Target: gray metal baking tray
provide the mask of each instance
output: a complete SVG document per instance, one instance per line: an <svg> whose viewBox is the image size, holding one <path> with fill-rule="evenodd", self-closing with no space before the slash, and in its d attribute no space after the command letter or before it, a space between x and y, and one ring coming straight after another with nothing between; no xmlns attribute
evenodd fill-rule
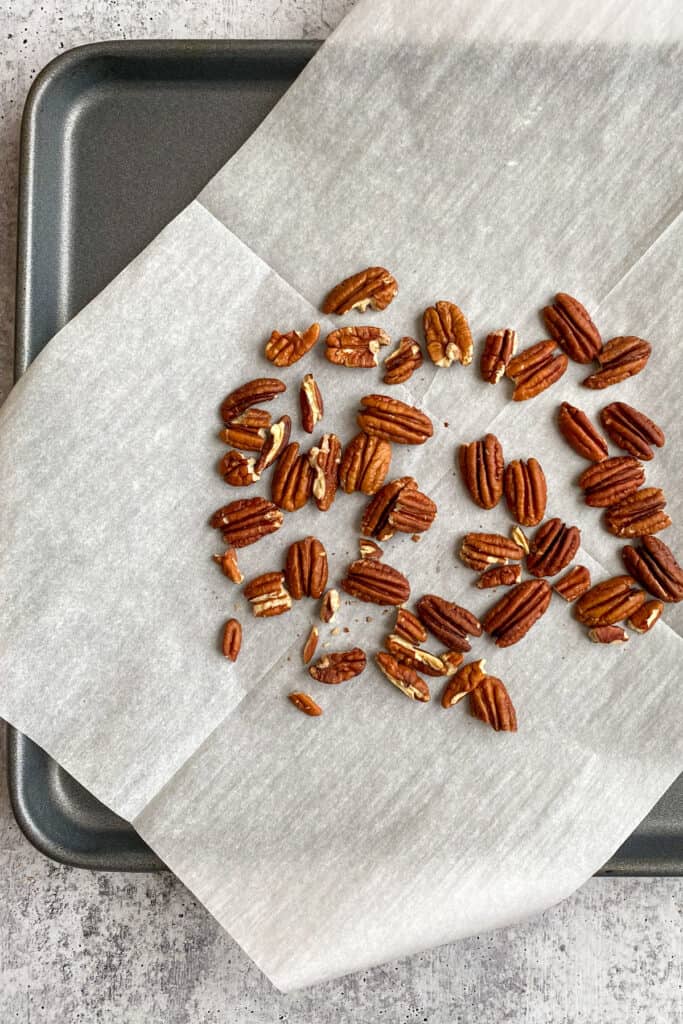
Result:
<svg viewBox="0 0 683 1024"><path fill-rule="evenodd" d="M27 99L22 130L17 292L16 377L20 376L53 335L116 275L200 189L258 125L318 48L318 42L192 42L114 42L81 47L59 57L40 73ZM51 858L77 866L113 870L154 870L164 867L129 825L101 805L27 737L8 729L8 763L11 800L18 823L33 844ZM683 875L683 775L600 873L629 875Z"/></svg>

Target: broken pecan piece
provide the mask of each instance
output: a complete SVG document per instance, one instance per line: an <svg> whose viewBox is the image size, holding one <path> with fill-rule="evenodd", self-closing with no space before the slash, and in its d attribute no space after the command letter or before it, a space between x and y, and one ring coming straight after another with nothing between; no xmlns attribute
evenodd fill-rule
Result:
<svg viewBox="0 0 683 1024"><path fill-rule="evenodd" d="M351 310L365 312L369 305L374 310L381 311L389 305L397 293L398 287L396 280L390 272L381 267L370 267L343 280L330 291L323 303L322 310L325 314L343 315Z"/></svg>
<svg viewBox="0 0 683 1024"><path fill-rule="evenodd" d="M502 447L495 435L489 433L483 439L459 445L458 459L461 477L474 502L483 509L490 509L496 506L503 493L503 484L504 462Z"/></svg>
<svg viewBox="0 0 683 1024"><path fill-rule="evenodd" d="M383 379L384 383L391 385L402 383L408 380L412 375L423 363L422 351L417 341L411 337L405 336L400 339L396 349L384 359L385 371Z"/></svg>
<svg viewBox="0 0 683 1024"><path fill-rule="evenodd" d="M506 375L514 382L515 386L512 397L514 401L524 401L534 397L554 384L566 371L568 364L568 356L563 353L556 353L556 341L542 341L523 351L512 359L508 365Z"/></svg>
<svg viewBox="0 0 683 1024"><path fill-rule="evenodd" d="M315 537L309 536L304 539L291 544L287 551L285 567L285 576L287 587L292 597L297 600L306 597L319 598L323 593L327 584L328 572L328 563L326 551L322 543Z"/></svg>
<svg viewBox="0 0 683 1024"><path fill-rule="evenodd" d="M239 450L252 451L260 451L263 446L267 429L271 423L271 414L265 410L254 408L250 408L234 418L219 434L221 440Z"/></svg>
<svg viewBox="0 0 683 1024"><path fill-rule="evenodd" d="M320 609L320 619L325 623L329 623L333 621L340 606L340 598L337 589L329 589L322 597Z"/></svg>
<svg viewBox="0 0 683 1024"><path fill-rule="evenodd" d="M528 554L530 549L528 540L524 532L520 526L516 525L511 528L510 532L511 538L515 544L523 550L525 554Z"/></svg>
<svg viewBox="0 0 683 1024"><path fill-rule="evenodd" d="M225 623L222 640L222 652L224 656L233 662L236 661L241 647L242 635L242 630L241 625L238 620L231 618Z"/></svg>
<svg viewBox="0 0 683 1024"><path fill-rule="evenodd" d="M665 442L664 433L651 419L628 404L621 402L615 402L606 406L600 413L601 424L613 443L640 460L648 461L653 458L652 444L661 448Z"/></svg>
<svg viewBox="0 0 683 1024"><path fill-rule="evenodd" d="M590 507L609 507L617 504L624 498L638 490L645 480L645 472L640 462L631 456L608 457L586 469L579 478L579 486L583 489L585 503Z"/></svg>
<svg viewBox="0 0 683 1024"><path fill-rule="evenodd" d="M275 504L280 508L290 512L302 508L306 503L312 491L313 479L313 471L309 462L309 458L305 453L299 454L299 442L292 442L285 448L276 465L271 484L271 496Z"/></svg>
<svg viewBox="0 0 683 1024"><path fill-rule="evenodd" d="M573 361L584 364L590 363L602 349L602 340L599 332L584 306L576 299L566 293L557 293L554 304L543 309L542 314L549 334Z"/></svg>
<svg viewBox="0 0 683 1024"><path fill-rule="evenodd" d="M222 555L213 554L213 559L221 568L224 575L228 577L231 581L239 584L243 582L244 578L239 568L237 558L237 553L233 547L229 547Z"/></svg>
<svg viewBox="0 0 683 1024"><path fill-rule="evenodd" d="M480 533L469 533L464 537L459 551L459 555L464 564L476 571L481 571L495 565L507 565L509 561L520 561L524 554L524 550L512 540L498 534Z"/></svg>
<svg viewBox="0 0 683 1024"><path fill-rule="evenodd" d="M553 590L567 602L572 602L591 588L591 577L590 572L586 566L577 565L568 572L553 584Z"/></svg>
<svg viewBox="0 0 683 1024"><path fill-rule="evenodd" d="M588 636L591 641L598 644L604 644L623 643L628 641L628 635L623 628L615 625L606 625L602 626L596 626L588 631Z"/></svg>
<svg viewBox="0 0 683 1024"><path fill-rule="evenodd" d="M307 664L312 658L317 648L319 637L319 631L316 626L312 626L305 643L302 652L302 659L304 664Z"/></svg>
<svg viewBox="0 0 683 1024"><path fill-rule="evenodd" d="M470 329L466 318L458 306L449 301L440 301L425 310L423 317L423 326L428 354L433 363L440 367L450 367L455 360L465 366L471 364L473 353L473 341Z"/></svg>
<svg viewBox="0 0 683 1024"><path fill-rule="evenodd" d="M483 381L496 385L505 374L507 367L517 348L517 333L509 328L491 333L487 336L482 353L480 363L480 370Z"/></svg>
<svg viewBox="0 0 683 1024"><path fill-rule="evenodd" d="M232 392L224 399L220 410L222 419L228 426L250 407L272 400L275 396L286 390L286 385L278 379L272 378L257 378L246 383Z"/></svg>
<svg viewBox="0 0 683 1024"><path fill-rule="evenodd" d="M409 698L421 702L428 702L430 698L429 686L414 670L407 665L401 664L390 653L382 651L376 655L376 661L379 668L387 678L391 682Z"/></svg>
<svg viewBox="0 0 683 1024"><path fill-rule="evenodd" d="M427 594L420 598L417 604L417 612L421 622L431 633L451 650L462 652L469 651L471 647L467 635L477 637L481 635L482 627L477 618L466 609L437 595Z"/></svg>
<svg viewBox="0 0 683 1024"><path fill-rule="evenodd" d="M284 572L268 572L254 578L245 585L243 593L251 605L252 612L255 617L270 617L282 614L291 608L292 599L284 584Z"/></svg>
<svg viewBox="0 0 683 1024"><path fill-rule="evenodd" d="M354 368L368 368L378 365L378 354L380 347L389 344L390 339L388 334L381 328L370 326L357 326L340 328L330 333L326 340L326 358L333 364Z"/></svg>
<svg viewBox="0 0 683 1024"><path fill-rule="evenodd" d="M364 651L356 647L349 650L328 654L323 656L314 664L309 667L308 671L312 678L319 682L329 684L338 684L360 675L366 667L366 656Z"/></svg>
<svg viewBox="0 0 683 1024"><path fill-rule="evenodd" d="M407 609L398 607L396 621L394 628L394 634L416 645L423 642L427 639L427 631L417 617Z"/></svg>
<svg viewBox="0 0 683 1024"><path fill-rule="evenodd" d="M350 564L340 586L349 594L363 601L380 605L401 605L410 597L410 586L406 577L388 564L374 560L360 559Z"/></svg>
<svg viewBox="0 0 683 1024"><path fill-rule="evenodd" d="M388 441L360 432L346 446L341 457L339 469L339 484L346 493L357 491L370 495L376 493L383 484L391 463L392 449Z"/></svg>
<svg viewBox="0 0 683 1024"><path fill-rule="evenodd" d="M663 609L663 603L659 600L651 600L646 602L642 605L628 618L627 623L633 630L639 633L645 633L652 629L661 616Z"/></svg>
<svg viewBox="0 0 683 1024"><path fill-rule="evenodd" d="M367 538L361 538L359 541L359 549L360 557L370 559L381 560L384 553L381 547L372 540Z"/></svg>
<svg viewBox="0 0 683 1024"><path fill-rule="evenodd" d="M483 682L472 691L469 700L470 715L491 726L495 731L517 732L517 720L514 706L504 685L501 680L487 675Z"/></svg>
<svg viewBox="0 0 683 1024"><path fill-rule="evenodd" d="M495 566L483 572L476 582L476 587L479 589L495 588L501 586L510 586L520 582L521 578L521 565L511 565Z"/></svg>
<svg viewBox="0 0 683 1024"><path fill-rule="evenodd" d="M635 587L633 578L627 575L620 575L598 583L580 597L574 606L576 616L581 623L590 627L614 624L627 619L646 601L646 595Z"/></svg>
<svg viewBox="0 0 683 1024"><path fill-rule="evenodd" d="M315 426L322 418L324 411L324 405L322 395L313 375L309 373L305 375L300 386L299 396L302 426L305 432L312 433Z"/></svg>
<svg viewBox="0 0 683 1024"><path fill-rule="evenodd" d="M338 483L338 468L341 456L341 442L335 434L331 433L323 435L320 445L311 448L308 458L313 473L312 484L312 493L319 511L327 511L332 504L336 495Z"/></svg>
<svg viewBox="0 0 683 1024"><path fill-rule="evenodd" d="M588 416L581 410L564 401L560 407L558 418L558 426L562 435L570 446L581 456L593 462L599 462L607 458L608 448L605 440L592 423Z"/></svg>
<svg viewBox="0 0 683 1024"><path fill-rule="evenodd" d="M634 537L654 534L670 526L672 520L664 511L666 500L662 489L650 487L635 492L607 510L605 517L607 529L616 536L625 537Z"/></svg>
<svg viewBox="0 0 683 1024"><path fill-rule="evenodd" d="M293 330L281 335L276 329L272 332L271 336L265 347L265 355L268 360L278 367L287 367L292 365L302 358L318 341L320 334L320 323L314 323L303 332Z"/></svg>
<svg viewBox="0 0 683 1024"><path fill-rule="evenodd" d="M526 561L528 571L533 575L539 577L556 575L571 562L580 545L580 530L574 526L569 527L556 517L548 520L539 527L530 546L530 551Z"/></svg>
<svg viewBox="0 0 683 1024"><path fill-rule="evenodd" d="M254 472L260 475L278 459L288 444L291 431L291 420L289 416L284 415L266 430L263 447L255 463Z"/></svg>
<svg viewBox="0 0 683 1024"><path fill-rule="evenodd" d="M506 466L504 476L504 491L507 505L512 518L522 525L535 526L543 519L546 510L547 496L546 478L539 462L534 457L526 460L513 460Z"/></svg>
<svg viewBox="0 0 683 1024"><path fill-rule="evenodd" d="M271 502L259 496L249 499L237 500L217 510L210 519L210 525L214 528L222 530L224 541L236 549L253 544L265 536L278 530L283 524L283 513Z"/></svg>
<svg viewBox="0 0 683 1024"><path fill-rule="evenodd" d="M320 707L311 696L303 692L291 692L287 697L295 707L306 715L315 717L319 716L323 713Z"/></svg>
<svg viewBox="0 0 683 1024"><path fill-rule="evenodd" d="M647 363L651 353L651 346L649 342L634 336L615 337L607 342L596 358L601 368L598 372L590 375L582 381L583 386L593 389L602 389L622 381L641 372Z"/></svg>
<svg viewBox="0 0 683 1024"><path fill-rule="evenodd" d="M259 475L255 470L255 459L247 457L236 450L230 449L221 459L218 466L218 470L226 483L236 487L247 486L259 480Z"/></svg>
<svg viewBox="0 0 683 1024"><path fill-rule="evenodd" d="M393 443L415 445L422 444L433 435L433 426L428 416L417 409L397 399L385 395L371 394L361 398L361 410L357 416L357 424L365 433Z"/></svg>
<svg viewBox="0 0 683 1024"><path fill-rule="evenodd" d="M508 647L520 641L534 624L546 611L550 602L552 591L550 586L544 578L523 582L508 590L488 612L483 621L483 628L494 640L498 647Z"/></svg>
<svg viewBox="0 0 683 1024"><path fill-rule="evenodd" d="M395 634L390 634L385 639L385 645L387 649L396 659L399 663L407 665L417 671L433 677L439 677L447 675L449 670L447 666L440 657L422 649L408 640Z"/></svg>
<svg viewBox="0 0 683 1024"><path fill-rule="evenodd" d="M484 658L476 661L468 662L458 669L447 684L443 692L441 700L442 707L447 709L452 707L480 685L486 677L484 669L486 663Z"/></svg>
<svg viewBox="0 0 683 1024"><path fill-rule="evenodd" d="M646 535L641 538L641 547L626 546L622 550L622 559L627 571L646 589L656 597L666 602L677 603L683 600L683 571L669 547L657 537Z"/></svg>

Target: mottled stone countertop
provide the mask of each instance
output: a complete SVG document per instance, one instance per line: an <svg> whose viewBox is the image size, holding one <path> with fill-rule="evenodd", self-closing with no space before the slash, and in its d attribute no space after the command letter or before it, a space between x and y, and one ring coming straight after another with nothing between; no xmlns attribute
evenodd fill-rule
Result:
<svg viewBox="0 0 683 1024"><path fill-rule="evenodd" d="M174 1024L270 1024L282 1020L292 1024L428 1022L432 1024L580 1024L672 1024L683 1019L682 882L675 879L593 879L570 899L528 924L468 940L336 982L287 996L279 995L185 888L170 875L129 875L83 872L49 862L26 842L13 820L4 783L4 737L0 752L0 1020L57 1024L135 1022ZM15 220L19 123L26 92L36 74L55 54L81 43L114 38L324 37L337 24L354 0L74 0L5 0L0 9L0 136L4 153L0 166L0 238L6 240L0 253L0 400L11 387Z"/></svg>

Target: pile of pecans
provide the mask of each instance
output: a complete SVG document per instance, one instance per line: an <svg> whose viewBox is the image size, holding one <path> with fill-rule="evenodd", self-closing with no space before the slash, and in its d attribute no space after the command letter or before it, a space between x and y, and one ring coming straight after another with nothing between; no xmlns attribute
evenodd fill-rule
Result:
<svg viewBox="0 0 683 1024"><path fill-rule="evenodd" d="M662 614L663 602L683 600L683 571L667 546L653 535L670 524L661 490L646 487L643 465L665 441L662 431L646 415L621 402L606 405L599 417L610 441L629 454L609 457L607 442L584 412L564 401L557 417L561 434L578 454L592 463L579 478L587 506L604 508L607 530L619 537L640 538L640 546L622 549L627 574L592 585L586 566L570 566L580 547L580 529L555 517L546 519L547 489L543 468L534 457L505 463L501 442L492 434L459 447L457 461L464 486L478 508L493 509L503 498L514 524L509 537L493 533L467 533L458 551L464 564L478 573L477 588L507 588L480 622L470 611L436 594L422 595L412 613L406 606L412 592L407 577L385 561L381 544L401 532L416 539L434 523L438 507L410 475L388 480L393 445L422 445L432 437L434 427L426 414L386 393L362 397L357 415L358 433L344 446L335 433L326 433L307 451L291 440L292 420L285 414L275 421L263 406L287 389L281 379L254 378L228 395L221 404L222 438L231 447L218 466L227 485L247 487L271 469L270 499L255 497L233 501L214 512L209 524L220 531L228 548L214 558L230 581L243 584L236 551L280 529L285 517L314 501L320 511L328 511L339 492L361 492L370 498L360 521L359 557L348 566L339 587L356 600L396 608L395 623L375 661L385 677L413 701L426 702L432 698L426 677L446 679L440 702L447 709L467 697L471 714L497 731L516 731L516 712L503 681L484 672L484 659L463 662L473 639L487 632L499 648L517 644L548 609L553 591L574 607L591 640L603 644L629 639L620 622L646 633ZM550 337L516 354L517 332L508 328L487 335L479 363L482 380L495 386L505 377L514 382L513 401L529 400L554 384L566 371L569 360L599 366L582 384L599 390L641 372L650 357L651 344L634 336L614 338L604 344L588 312L577 299L561 292L542 313ZM280 616L305 597L320 601L320 620L331 623L340 605L338 589L328 587L328 556L320 540L308 536L289 545L283 567L250 579L242 590L255 617ZM426 354L437 367L471 364L475 347L467 318L453 302L439 301L423 313ZM386 308L397 294L397 281L385 268L372 267L342 281L329 293L322 308L327 315ZM332 364L356 368L377 367L379 352L391 340L383 328L365 325L335 328L325 339L325 355ZM367 656L359 646L324 655L314 662L320 631L313 625L302 652L311 679L334 686L357 676L366 668ZM293 366L319 342L321 325L314 323L304 331L272 332L264 352L274 366ZM391 385L406 382L424 361L419 341L405 336L384 360L384 383ZM298 395L302 430L310 435L324 416L324 399L312 373L302 379ZM243 636L240 623L232 618L224 626L223 655L235 662ZM289 693L291 703L309 716L319 716L323 710L307 692ZM438 654L423 648L429 633L445 647ZM530 540L521 527L536 529ZM522 565L532 578L522 580Z"/></svg>

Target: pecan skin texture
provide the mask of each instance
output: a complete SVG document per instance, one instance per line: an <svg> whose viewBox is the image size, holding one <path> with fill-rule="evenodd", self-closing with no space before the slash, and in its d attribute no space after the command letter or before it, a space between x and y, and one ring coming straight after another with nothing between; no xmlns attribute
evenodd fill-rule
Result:
<svg viewBox="0 0 683 1024"><path fill-rule="evenodd" d="M625 546L621 553L625 568L639 583L655 597L667 603L677 603L683 600L683 571L669 547L657 537L646 535L641 538L640 547Z"/></svg>
<svg viewBox="0 0 683 1024"><path fill-rule="evenodd" d="M282 334L276 330L272 332L271 336L265 347L265 355L268 360L278 367L287 367L292 365L302 358L318 341L320 334L320 323L313 323L304 333L295 330Z"/></svg>
<svg viewBox="0 0 683 1024"><path fill-rule="evenodd" d="M312 494L317 506L320 511L327 511L335 499L338 483L338 471L341 455L341 442L335 434L331 433L323 435L320 445L312 447L308 457L312 472Z"/></svg>
<svg viewBox="0 0 683 1024"><path fill-rule="evenodd" d="M389 396L373 394L361 398L361 409L357 417L358 427L367 434L395 443L416 445L424 443L433 435L433 426L429 417L415 408Z"/></svg>
<svg viewBox="0 0 683 1024"><path fill-rule="evenodd" d="M545 514L547 501L547 488L545 475L539 462L533 458L526 460L514 460L506 466L504 476L504 492L508 509L513 519L520 524L526 526L535 526L542 520Z"/></svg>
<svg viewBox="0 0 683 1024"><path fill-rule="evenodd" d="M437 595L427 594L420 598L417 604L417 611L421 622L431 633L451 650L463 653L469 651L471 647L467 635L477 637L481 635L482 627L477 618L466 609Z"/></svg>
<svg viewBox="0 0 683 1024"><path fill-rule="evenodd" d="M212 556L213 560L220 566L224 575L228 577L231 581L239 584L243 582L244 578L239 568L236 551L233 547L229 547L221 556L216 554Z"/></svg>
<svg viewBox="0 0 683 1024"><path fill-rule="evenodd" d="M587 415L581 410L564 401L560 407L558 418L558 426L561 433L564 438L577 454L593 462L599 462L607 458L608 452L607 442L597 430Z"/></svg>
<svg viewBox="0 0 683 1024"><path fill-rule="evenodd" d="M347 568L346 575L341 582L341 587L349 594L363 601L380 605L399 605L406 602L410 595L410 586L406 577L397 570L385 563L372 560L361 559L355 561Z"/></svg>
<svg viewBox="0 0 683 1024"><path fill-rule="evenodd" d="M471 692L469 700L469 709L472 716L492 727L496 731L517 732L517 719L514 706L504 685L501 680L488 675L483 682Z"/></svg>
<svg viewBox="0 0 683 1024"><path fill-rule="evenodd" d="M458 306L448 301L440 301L425 310L423 317L423 327L428 355L435 365L441 367L450 367L455 360L465 366L471 364L473 353L473 341L470 329L466 318Z"/></svg>
<svg viewBox="0 0 683 1024"><path fill-rule="evenodd" d="M259 475L255 470L255 458L248 458L238 451L230 449L221 459L218 466L218 471L226 483L236 487L247 486L259 480Z"/></svg>
<svg viewBox="0 0 683 1024"><path fill-rule="evenodd" d="M558 518L553 518L548 520L539 527L530 546L530 551L526 561L528 571L536 577L549 576L554 576L570 564L580 545L580 530L574 526L569 527Z"/></svg>
<svg viewBox="0 0 683 1024"><path fill-rule="evenodd" d="M534 397L554 384L566 371L568 364L568 357L564 353L556 354L556 341L542 341L528 348L512 359L508 365L506 375L516 384L512 395L513 401L525 401Z"/></svg>
<svg viewBox="0 0 683 1024"><path fill-rule="evenodd" d="M326 339L326 357L332 364L353 368L369 368L378 365L378 354L380 347L389 344L390 339L387 333L381 328L370 326L340 328L330 333Z"/></svg>
<svg viewBox="0 0 683 1024"><path fill-rule="evenodd" d="M486 339L480 361L480 371L483 381L493 385L497 384L504 375L511 359L515 354L517 346L517 335L515 331L510 329L504 329L489 334Z"/></svg>
<svg viewBox="0 0 683 1024"><path fill-rule="evenodd" d="M427 640L427 631L417 617L411 612L404 608L398 608L394 632L398 636L414 644L419 644Z"/></svg>
<svg viewBox="0 0 683 1024"><path fill-rule="evenodd" d="M233 662L236 661L241 647L242 635L242 630L241 625L238 620L232 618L225 623L222 640L222 651L224 656Z"/></svg>
<svg viewBox="0 0 683 1024"><path fill-rule="evenodd" d="M307 638L302 651L302 660L304 664L307 664L313 657L317 648L319 637L319 631L317 627L313 626L310 631Z"/></svg>
<svg viewBox="0 0 683 1024"><path fill-rule="evenodd" d="M291 608L291 597L285 587L284 580L284 572L268 572L252 579L244 588L243 593L251 605L252 612L255 617L270 617L282 614Z"/></svg>
<svg viewBox="0 0 683 1024"><path fill-rule="evenodd" d="M397 293L398 287L396 280L391 273L382 267L370 267L346 278L331 290L323 302L322 311L326 314L342 315L353 309L363 313L369 306L375 310L381 311L389 305Z"/></svg>
<svg viewBox="0 0 683 1024"><path fill-rule="evenodd" d="M512 540L498 534L478 533L468 533L464 538L460 548L459 555L464 564L476 571L484 570L494 565L506 565L510 561L520 561L524 554L524 550Z"/></svg>
<svg viewBox="0 0 683 1024"><path fill-rule="evenodd" d="M601 353L596 357L601 369L597 372L590 375L582 381L583 386L593 389L602 389L627 379L641 372L648 362L651 352L651 345L646 341L635 336L616 337L606 343Z"/></svg>
<svg viewBox="0 0 683 1024"><path fill-rule="evenodd" d="M483 628L494 640L498 647L508 647L520 641L534 624L546 611L550 602L552 591L546 580L539 579L523 582L508 590L488 612L483 621Z"/></svg>
<svg viewBox="0 0 683 1024"><path fill-rule="evenodd" d="M662 489L652 487L639 490L625 498L620 502L607 510L605 517L606 528L617 537L634 537L655 534L671 525L671 518L663 511L666 505L666 500Z"/></svg>
<svg viewBox="0 0 683 1024"><path fill-rule="evenodd" d="M568 572L553 584L553 590L567 602L573 602L584 593L590 589L591 585L591 577L590 572L586 566L577 565Z"/></svg>
<svg viewBox="0 0 683 1024"><path fill-rule="evenodd" d="M585 503L590 507L609 507L617 504L629 495L635 493L645 480L645 472L640 462L631 456L609 457L587 469L579 476L579 486L583 489Z"/></svg>
<svg viewBox="0 0 683 1024"><path fill-rule="evenodd" d="M611 625L629 618L646 600L646 595L635 587L633 578L627 575L621 575L598 583L580 597L574 606L577 619L584 625L591 627Z"/></svg>
<svg viewBox="0 0 683 1024"><path fill-rule="evenodd" d="M282 512L272 502L260 497L235 501L217 510L210 519L210 525L214 528L222 530L223 540L229 545L235 548L245 547L256 542L265 536L276 531L282 526L283 520Z"/></svg>
<svg viewBox="0 0 683 1024"><path fill-rule="evenodd" d="M317 423L321 420L324 413L324 402L318 385L311 373L305 375L300 386L299 397L302 427L306 433L312 433Z"/></svg>
<svg viewBox="0 0 683 1024"><path fill-rule="evenodd" d="M440 677L448 674L449 668L440 657L429 652L395 634L390 634L385 639L385 647L395 658L401 664L407 665L419 673L433 677Z"/></svg>
<svg viewBox="0 0 683 1024"><path fill-rule="evenodd" d="M484 670L486 662L483 658L463 665L458 669L449 681L444 689L441 700L442 707L446 709L453 707L481 684L487 678Z"/></svg>
<svg viewBox="0 0 683 1024"><path fill-rule="evenodd" d="M600 413L600 420L603 428L615 445L641 460L648 461L653 458L652 444L661 448L665 443L665 436L662 430L647 416L626 403L616 402L606 406Z"/></svg>
<svg viewBox="0 0 683 1024"><path fill-rule="evenodd" d="M339 469L339 483L343 491L347 493L358 491L370 495L376 493L383 484L391 464L392 452L389 442L361 432L348 443L342 454Z"/></svg>
<svg viewBox="0 0 683 1024"><path fill-rule="evenodd" d="M411 699L420 702L428 702L431 696L428 685L413 669L406 665L401 665L390 653L382 651L376 655L376 663L388 680Z"/></svg>
<svg viewBox="0 0 683 1024"><path fill-rule="evenodd" d="M267 429L271 424L271 414L265 410L250 408L233 419L219 434L221 440L239 450L260 452L263 446Z"/></svg>
<svg viewBox="0 0 683 1024"><path fill-rule="evenodd" d="M578 363L585 364L592 362L602 349L602 338L586 309L578 300L566 293L557 293L554 304L544 308L542 312L546 327L550 335L571 359Z"/></svg>
<svg viewBox="0 0 683 1024"><path fill-rule="evenodd" d="M319 716L323 713L320 707L311 696L303 692L298 691L289 693L288 698L294 706L308 716L315 717Z"/></svg>
<svg viewBox="0 0 683 1024"><path fill-rule="evenodd" d="M224 399L220 410L223 421L228 426L249 408L271 400L277 395L286 390L286 385L277 378L257 378L246 383L232 392Z"/></svg>
<svg viewBox="0 0 683 1024"><path fill-rule="evenodd" d="M267 429L265 433L264 443L255 463L254 472L259 476L277 460L288 444L291 430L291 420L289 416L284 415Z"/></svg>
<svg viewBox="0 0 683 1024"><path fill-rule="evenodd" d="M459 467L462 480L475 503L483 509L491 509L497 505L503 492L504 461L502 447L495 435L489 433L481 440L461 445L458 454Z"/></svg>
<svg viewBox="0 0 683 1024"><path fill-rule="evenodd" d="M299 454L299 442L292 442L285 448L276 465L271 483L271 496L274 503L281 509L291 512L302 508L306 503L312 491L313 481L313 472L306 454Z"/></svg>
<svg viewBox="0 0 683 1024"><path fill-rule="evenodd" d="M338 684L360 675L366 667L366 656L363 650L357 647L346 651L338 652L323 656L314 664L309 667L308 671L312 678L319 682L329 684Z"/></svg>
<svg viewBox="0 0 683 1024"><path fill-rule="evenodd" d="M588 631L588 636L591 641L598 644L606 644L623 643L628 641L628 635L623 628L615 625L596 626Z"/></svg>
<svg viewBox="0 0 683 1024"><path fill-rule="evenodd" d="M642 634L650 631L654 626L661 616L663 611L663 603L659 600L649 600L642 605L627 619L627 624L635 631Z"/></svg>
<svg viewBox="0 0 683 1024"><path fill-rule="evenodd" d="M384 384L393 385L406 382L423 363L422 351L417 341L409 336L403 336L399 341L396 349L384 359L385 374L383 378Z"/></svg>
<svg viewBox="0 0 683 1024"><path fill-rule="evenodd" d="M476 582L477 589L484 589L495 588L501 586L511 586L521 581L521 566L517 564L500 566L490 568L483 573Z"/></svg>
<svg viewBox="0 0 683 1024"><path fill-rule="evenodd" d="M314 537L310 536L290 545L286 555L285 576L287 587L292 597L297 600L306 597L319 598L323 593L327 584L328 572L328 563L326 551L322 543Z"/></svg>

